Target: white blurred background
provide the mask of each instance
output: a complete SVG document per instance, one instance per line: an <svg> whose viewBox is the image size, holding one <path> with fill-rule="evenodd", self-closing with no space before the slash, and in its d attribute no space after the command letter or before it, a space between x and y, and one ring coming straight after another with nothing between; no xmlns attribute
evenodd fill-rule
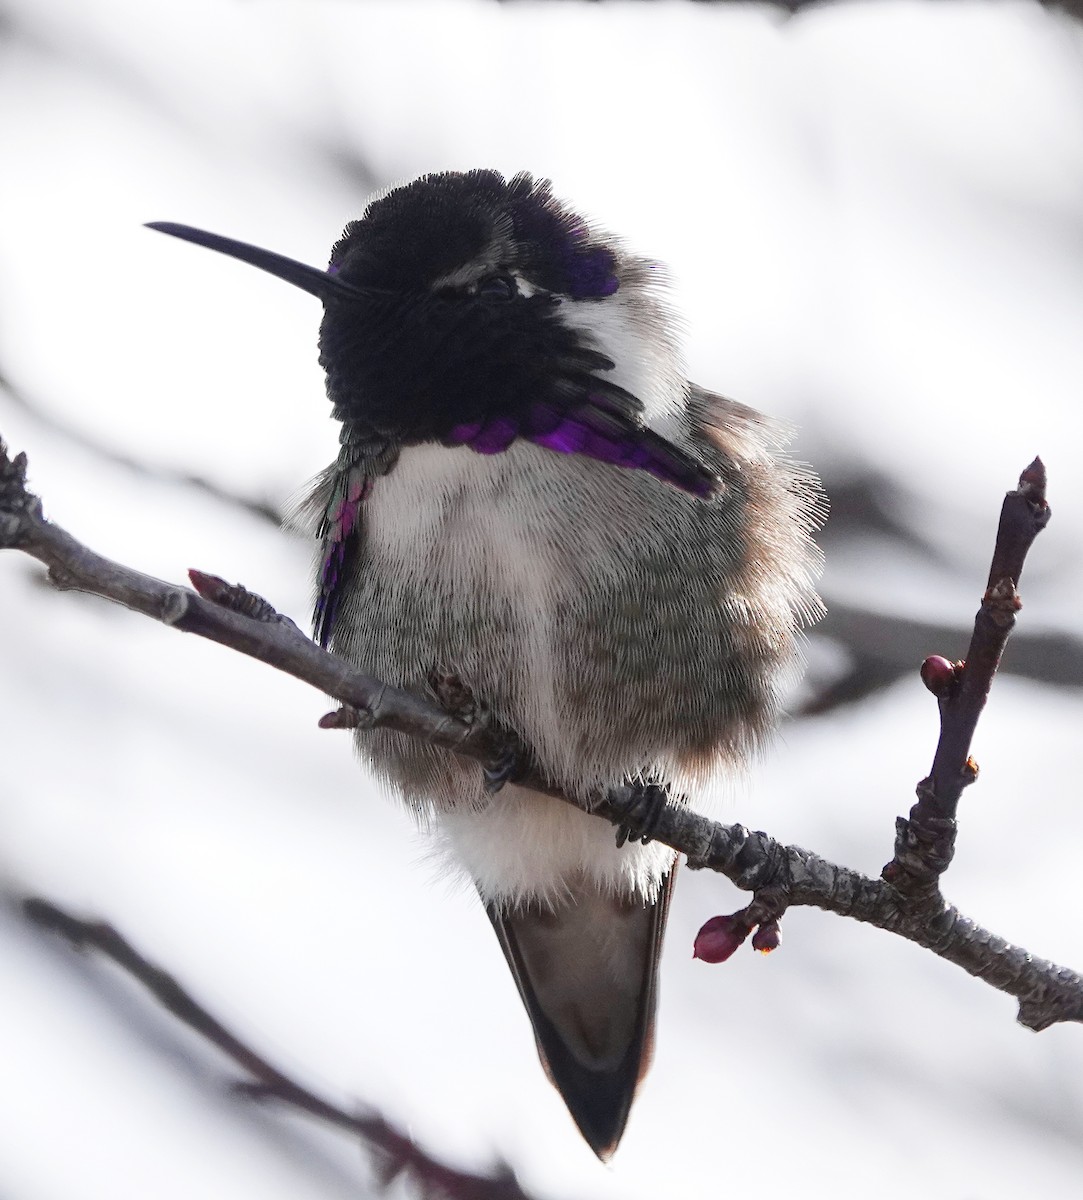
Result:
<svg viewBox="0 0 1083 1200"><path fill-rule="evenodd" d="M834 3L786 17L761 5L467 0L1 0L0 42L0 435L30 456L32 482L52 516L99 551L175 581L192 565L244 582L303 623L309 603L309 547L252 509L280 509L336 448L315 354L318 304L254 271L144 230L144 220L185 221L317 263L374 189L432 170L484 166L551 176L560 195L671 267L694 379L800 425L797 453L818 467L835 499L823 588L834 615L813 641L810 695L829 711L790 721L749 783L716 800L716 812L874 874L891 855L894 816L907 810L936 743L936 707L916 677L924 653L961 654L984 581L1001 496L1037 452L1047 461L1055 516L1027 565L1022 623L974 745L983 776L962 800L960 848L944 889L969 915L1041 955L1083 967L1078 868L1083 842L1074 751L1083 713L1079 610L1083 485L1076 446L1083 381L1083 33L1071 19L1027 1ZM814 911L789 914L781 951L709 967L689 959L697 926L744 901L723 879L684 874L671 921L656 1060L614 1163L596 1163L542 1074L513 984L476 898L442 873L413 827L355 768L347 736L318 731L321 697L257 664L89 598L52 593L29 558L0 556L0 990L0 1195L5 1200L359 1197L373 1186L364 1154L343 1135L231 1095L232 1068L113 971L26 926L14 900L34 894L113 923L275 1062L332 1099L376 1105L438 1158L480 1171L503 1156L538 1200L756 1194L974 1200L1078 1193L1083 1185L1083 1030L1062 1026L1036 1036L1015 1025L1013 1002L905 942ZM857 648L855 611L875 630Z"/></svg>

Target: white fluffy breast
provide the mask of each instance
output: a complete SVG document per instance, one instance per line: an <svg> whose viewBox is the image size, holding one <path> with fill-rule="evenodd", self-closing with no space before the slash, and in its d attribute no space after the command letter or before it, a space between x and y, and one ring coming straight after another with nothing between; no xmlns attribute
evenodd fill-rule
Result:
<svg viewBox="0 0 1083 1200"><path fill-rule="evenodd" d="M482 554L495 558L498 568L515 572L522 557L522 547L515 531L516 523L502 513L515 482L513 461L521 448L516 445L501 455L484 456L466 447L447 448L433 443L404 448L392 472L380 480L365 508L366 531L373 555L424 571L430 570L436 545L450 535L457 539L456 552L474 561Z"/></svg>
<svg viewBox="0 0 1083 1200"><path fill-rule="evenodd" d="M560 764L567 777L616 782L608 763L586 761L575 747L577 718L556 661L557 640L567 636L558 615L567 594L585 585L580 558L600 564L605 551L596 539L620 538L620 520L634 521L634 514L597 513L597 526L578 526L553 499L573 476L616 469L519 442L503 454L487 457L463 447L415 446L404 450L394 470L375 487L365 515L370 569L459 609L475 608L476 644L448 645L445 666L460 671L486 700L502 691L515 697L514 727L544 763ZM513 903L525 900L557 901L575 881L589 880L601 891L653 899L674 855L666 847L630 845L617 849L613 827L559 801L509 785L477 811L479 772L464 772L460 804L434 803L434 829L451 859L471 876L485 899Z"/></svg>
<svg viewBox="0 0 1083 1200"><path fill-rule="evenodd" d="M410 578L418 590L445 595L446 603L475 608L482 625L488 613L512 614L512 635L522 641L513 658L544 676L553 632L548 625L555 599L566 584L563 556L553 556L553 522L538 520L533 502L546 483L537 479L538 471L560 473L559 455L519 442L501 455L484 456L465 447L417 446L404 449L395 468L374 490L365 515L370 554L380 569Z"/></svg>
<svg viewBox="0 0 1083 1200"><path fill-rule="evenodd" d="M563 696L553 673L555 618L561 595L569 585L567 553L554 553L554 545L566 541L532 506L546 487L546 471L560 470L559 456L525 443L489 458L469 449L426 445L406 448L392 473L375 488L366 514L368 550L374 571L397 578L402 587L424 597L434 625L442 621L438 610L453 607L459 624L472 632L438 648L448 661L427 664L456 671L489 702L497 690L509 691L521 700L516 729L529 743L547 750L564 738ZM493 684L502 677L508 686L499 689Z"/></svg>
<svg viewBox="0 0 1083 1200"><path fill-rule="evenodd" d="M573 887L587 882L603 894L632 895L648 903L656 900L662 880L676 857L667 846L630 844L617 848L614 826L560 801L508 784L484 811L445 813L437 824L442 846L475 883L484 901L514 905L528 900L557 906L568 897Z"/></svg>

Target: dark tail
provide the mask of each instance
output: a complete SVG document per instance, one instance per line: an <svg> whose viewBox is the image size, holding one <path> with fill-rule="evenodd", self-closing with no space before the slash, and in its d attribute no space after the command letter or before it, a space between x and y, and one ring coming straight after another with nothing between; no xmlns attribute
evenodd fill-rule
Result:
<svg viewBox="0 0 1083 1200"><path fill-rule="evenodd" d="M487 909L532 1023L542 1064L589 1145L603 1162L613 1154L623 1133L635 1091L652 1060L657 993L657 970L675 872L675 864L663 883L658 900L651 904L601 894L584 886L552 910L523 908L502 912L489 905Z"/></svg>

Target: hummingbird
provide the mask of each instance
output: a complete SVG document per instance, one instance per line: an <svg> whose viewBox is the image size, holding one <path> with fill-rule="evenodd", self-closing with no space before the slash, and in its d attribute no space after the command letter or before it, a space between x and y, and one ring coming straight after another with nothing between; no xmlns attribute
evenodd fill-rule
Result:
<svg viewBox="0 0 1083 1200"><path fill-rule="evenodd" d="M653 1054L660 956L677 862L664 844L622 841L602 819L516 783L527 760L551 783L584 804L621 784L675 798L698 792L718 773L739 772L775 723L804 627L818 616L816 529L821 498L814 474L784 455L788 431L753 410L687 381L663 267L635 253L557 198L548 179L476 170L425 175L373 199L335 244L326 271L238 241L170 222L150 227L247 262L314 295L324 306L318 346L333 417L341 426L337 459L317 479L306 502L317 540L315 639L369 674L482 717L508 733L508 761L491 771L394 730L358 731L357 748L370 769L411 807L477 889L529 1017L542 1064L590 1148L604 1161L615 1151Z"/></svg>

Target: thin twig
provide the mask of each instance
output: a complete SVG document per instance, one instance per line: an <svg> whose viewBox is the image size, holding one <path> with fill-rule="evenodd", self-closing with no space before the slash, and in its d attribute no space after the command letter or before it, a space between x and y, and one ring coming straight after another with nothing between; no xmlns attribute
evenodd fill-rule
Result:
<svg viewBox="0 0 1083 1200"><path fill-rule="evenodd" d="M451 1167L430 1157L409 1137L372 1108L351 1113L296 1083L231 1032L171 976L139 953L116 929L106 923L80 920L41 898L24 900L23 911L36 925L64 937L76 950L97 950L139 981L167 1010L234 1061L250 1077L234 1086L237 1092L257 1100L271 1099L280 1101L357 1136L370 1153L381 1184L386 1187L401 1176L414 1184L423 1200L529 1200L506 1163L498 1163L491 1174L483 1176Z"/></svg>
<svg viewBox="0 0 1083 1200"><path fill-rule="evenodd" d="M1003 503L988 580L965 661L956 664L938 680L926 682L938 696L941 731L930 774L916 786L918 798L907 819L898 819L895 854L883 874L911 904L936 903L940 875L947 869L954 851L957 806L964 788L977 778L978 766L970 756L971 742L1021 603L1017 589L1027 555L1036 537L1049 523L1051 512L1046 499L1046 471L1037 457L1021 474L1017 489L1008 492Z"/></svg>
<svg viewBox="0 0 1083 1200"><path fill-rule="evenodd" d="M1046 471L1038 457L1021 474L1018 489L1009 492L1004 499L990 572L965 663L959 674L957 689L940 699L941 735L929 779L930 785L925 798L937 816L954 818L962 790L974 777L968 765L970 744L1020 605L1018 589L1026 556L1038 533L1047 526L1051 513L1046 497Z"/></svg>

